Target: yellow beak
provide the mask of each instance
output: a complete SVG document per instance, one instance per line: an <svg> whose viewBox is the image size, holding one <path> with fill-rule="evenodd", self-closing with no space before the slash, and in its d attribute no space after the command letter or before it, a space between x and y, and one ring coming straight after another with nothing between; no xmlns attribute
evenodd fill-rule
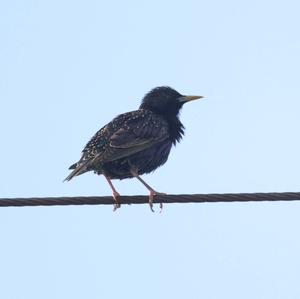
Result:
<svg viewBox="0 0 300 299"><path fill-rule="evenodd" d="M199 99L203 98L203 96L184 96L178 99L180 100L178 101L182 102L186 102Z"/></svg>

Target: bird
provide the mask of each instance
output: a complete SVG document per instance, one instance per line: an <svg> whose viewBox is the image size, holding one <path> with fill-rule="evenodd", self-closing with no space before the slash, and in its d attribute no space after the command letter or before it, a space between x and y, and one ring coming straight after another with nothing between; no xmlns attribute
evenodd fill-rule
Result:
<svg viewBox="0 0 300 299"><path fill-rule="evenodd" d="M90 140L83 149L81 158L75 163L70 166L71 173L66 177L64 181L69 181L74 177L89 171L93 171L99 175L103 175L107 181L112 191L112 195L115 202L114 207L114 211L121 206L119 201L120 195L115 188L112 182L113 179L117 179L136 178L149 190L149 204L151 211L154 211L153 206L153 200L155 195L164 194L156 191L141 178L141 175L150 173L167 162L172 147L179 143L183 137L185 128L179 118L179 113L183 105L191 101L203 98L203 96L191 96L183 95L174 89L168 86L161 86L152 89L144 96L138 109L118 115L110 122L101 128ZM162 211L162 203L160 207Z"/></svg>

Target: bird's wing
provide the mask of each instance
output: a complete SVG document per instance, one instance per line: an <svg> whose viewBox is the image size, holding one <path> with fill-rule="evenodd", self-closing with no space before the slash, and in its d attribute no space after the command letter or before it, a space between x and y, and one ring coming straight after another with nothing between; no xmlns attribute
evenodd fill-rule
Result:
<svg viewBox="0 0 300 299"><path fill-rule="evenodd" d="M73 170L65 180L69 180L76 176L92 169L94 165L101 163L112 161L129 156L145 149L159 142L169 138L168 125L167 121L161 117L149 111L142 110L138 110L128 113L122 114L117 117L111 122L98 131L92 138L85 147L81 159L76 163L71 166Z"/></svg>
<svg viewBox="0 0 300 299"><path fill-rule="evenodd" d="M95 161L100 162L106 162L111 161L122 158L143 150L168 138L169 137L168 130L168 125L166 121L159 116L152 114L143 114L138 117L128 120L121 124L120 128L114 132L110 138L108 145L104 151L100 153L95 157Z"/></svg>

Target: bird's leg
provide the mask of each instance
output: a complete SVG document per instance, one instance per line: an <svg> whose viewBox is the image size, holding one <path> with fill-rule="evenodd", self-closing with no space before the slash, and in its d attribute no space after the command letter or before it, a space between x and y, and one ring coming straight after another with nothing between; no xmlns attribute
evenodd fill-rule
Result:
<svg viewBox="0 0 300 299"><path fill-rule="evenodd" d="M112 190L112 194L115 201L114 207L113 211L116 211L119 207L120 209L121 205L119 201L120 195L116 190L111 181L109 177L104 174L104 176L106 179Z"/></svg>
<svg viewBox="0 0 300 299"><path fill-rule="evenodd" d="M158 192L156 191L141 178L136 172L132 171L132 175L136 178L148 189L150 193L149 194L149 205L152 212L154 212L153 205L153 199L155 195L165 195L165 193ZM161 204L160 202L160 212L162 212L163 206L162 202Z"/></svg>

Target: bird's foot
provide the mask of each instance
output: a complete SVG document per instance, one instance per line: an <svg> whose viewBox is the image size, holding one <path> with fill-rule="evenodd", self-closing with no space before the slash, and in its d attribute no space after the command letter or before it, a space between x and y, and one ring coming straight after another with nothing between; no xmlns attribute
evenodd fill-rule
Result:
<svg viewBox="0 0 300 299"><path fill-rule="evenodd" d="M149 205L152 212L156 212L155 211L153 208L153 202L154 196L159 195L166 195L166 193L158 192L153 189L148 190L150 191L149 196ZM162 211L163 207L163 203L160 203L160 214Z"/></svg>
<svg viewBox="0 0 300 299"><path fill-rule="evenodd" d="M115 202L113 210L115 212L119 207L120 209L121 205L119 201L120 195L118 192L114 191L113 190L113 194L112 194L115 201Z"/></svg>

